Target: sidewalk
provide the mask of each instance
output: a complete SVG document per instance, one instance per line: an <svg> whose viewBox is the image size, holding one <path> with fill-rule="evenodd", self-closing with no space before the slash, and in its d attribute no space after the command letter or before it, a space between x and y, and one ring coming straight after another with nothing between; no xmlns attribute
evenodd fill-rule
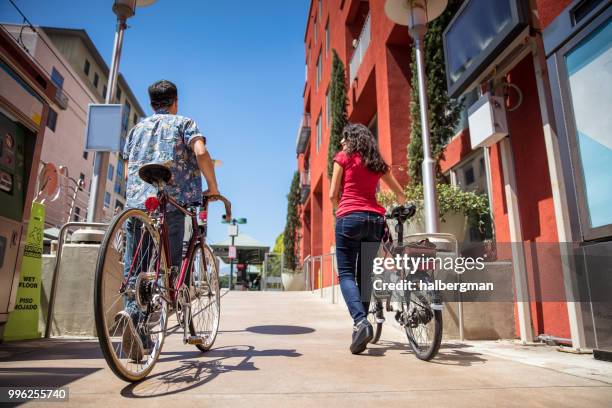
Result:
<svg viewBox="0 0 612 408"><path fill-rule="evenodd" d="M591 355L568 355L544 346L524 348L505 342L444 343L435 361L427 363L417 360L406 347L404 335L386 322L380 345L371 346L364 355L352 356L348 350L352 325L345 310L337 305L327 304L308 292L232 292L222 298L222 319L220 332L214 349L205 354L183 344L179 332L167 338L162 357L149 379L137 384L128 384L117 379L106 366L95 340L55 339L0 345L0 383L4 385L69 385L71 406L158 406L168 404L186 406L296 406L407 406L414 405L458 407L490 406L605 407L612 405L612 364L593 360Z"/></svg>

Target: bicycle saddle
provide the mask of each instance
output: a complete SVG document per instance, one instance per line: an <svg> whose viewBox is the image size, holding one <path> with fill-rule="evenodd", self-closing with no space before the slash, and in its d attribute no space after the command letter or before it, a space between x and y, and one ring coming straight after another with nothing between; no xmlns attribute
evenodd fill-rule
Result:
<svg viewBox="0 0 612 408"><path fill-rule="evenodd" d="M391 213L386 218L392 218L397 220L402 223L413 216L416 211L416 205L412 203L407 204L398 206L392 209Z"/></svg>
<svg viewBox="0 0 612 408"><path fill-rule="evenodd" d="M161 183L165 184L169 182L172 178L172 174L170 170L165 166L161 164L157 163L149 163L140 167L138 173L140 178L147 183L154 185L158 185Z"/></svg>

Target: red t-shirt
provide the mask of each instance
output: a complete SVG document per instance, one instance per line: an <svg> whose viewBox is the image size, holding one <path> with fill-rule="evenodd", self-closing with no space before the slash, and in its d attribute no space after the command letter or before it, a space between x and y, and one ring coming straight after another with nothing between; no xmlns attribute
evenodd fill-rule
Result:
<svg viewBox="0 0 612 408"><path fill-rule="evenodd" d="M364 211L377 213L381 215L385 215L385 209L376 202L376 191L377 185L382 175L371 171L361 164L361 155L357 153L349 155L342 151L334 156L334 161L338 163L343 169L343 175L341 183L341 197L336 214L338 218L353 212Z"/></svg>

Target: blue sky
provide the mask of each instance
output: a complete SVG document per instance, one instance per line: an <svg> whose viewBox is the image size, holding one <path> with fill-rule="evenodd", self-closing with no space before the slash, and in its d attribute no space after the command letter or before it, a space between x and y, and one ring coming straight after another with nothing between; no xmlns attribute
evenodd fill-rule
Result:
<svg viewBox="0 0 612 408"><path fill-rule="evenodd" d="M151 114L146 91L148 84L162 78L172 80L179 87L179 113L194 118L207 138L213 157L224 162L217 172L221 192L232 201L235 216L248 218L248 224L242 227L242 231L271 246L284 227L286 211L286 196L292 175L296 167L295 138L302 108L302 93L304 82L304 31L309 0L236 1L232 2L207 0L177 1L160 0L151 6L137 9L137 14L127 22L130 27L125 36L120 70L125 77L147 114ZM85 29L107 62L111 59L115 23L111 0L80 1L62 0L14 0L33 24ZM220 224L222 210L216 204L210 213L209 241L215 242L226 238L227 226ZM3 0L0 9L0 22L21 22L8 0Z"/></svg>

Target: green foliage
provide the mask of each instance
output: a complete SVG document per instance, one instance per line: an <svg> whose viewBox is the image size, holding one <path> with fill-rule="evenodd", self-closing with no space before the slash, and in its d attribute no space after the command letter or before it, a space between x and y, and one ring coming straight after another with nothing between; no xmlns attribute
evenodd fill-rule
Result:
<svg viewBox="0 0 612 408"><path fill-rule="evenodd" d="M331 180L333 169L333 160L335 156L341 149L341 145L342 131L347 123L347 94L345 70L344 64L334 49L333 52L333 57L330 92L331 116L332 126L331 124L330 138L328 152L328 176Z"/></svg>
<svg viewBox="0 0 612 408"><path fill-rule="evenodd" d="M461 103L450 99L447 93L445 64L442 33L460 6L463 0L449 0L446 11L439 17L429 24L424 43L426 64L427 90L429 102L430 131L431 135L432 157L436 162L442 157L446 143L454 136L455 127L461 112ZM412 184L420 183L422 179L422 165L423 157L418 78L416 59L416 53L413 48L411 68L412 74L410 111L411 115L411 137L408 149L408 163L410 180ZM438 165L436 169L436 174L438 181L442 179Z"/></svg>
<svg viewBox="0 0 612 408"><path fill-rule="evenodd" d="M276 238L272 253L273 252L279 254L283 253L284 251L284 232L283 232Z"/></svg>
<svg viewBox="0 0 612 408"><path fill-rule="evenodd" d="M444 222L444 215L451 213L461 213L467 216L470 224L478 227L481 232L484 231L485 225L489 216L489 204L487 195L463 191L457 187L442 183L437 185L437 189L440 219ZM423 212L423 186L420 184L413 184L406 187L405 190L407 201L414 202L417 206L417 212ZM377 198L380 204L387 208L393 207L396 203L395 195L388 191L378 193Z"/></svg>
<svg viewBox="0 0 612 408"><path fill-rule="evenodd" d="M287 212L286 225L283 234L283 240L285 263L285 267L292 270L296 269L297 263L297 259L296 255L297 249L297 245L296 241L298 229L300 228L300 220L298 214L298 207L300 199L300 193L299 174L296 170L294 174L289 193L287 196L288 201L287 206Z"/></svg>

